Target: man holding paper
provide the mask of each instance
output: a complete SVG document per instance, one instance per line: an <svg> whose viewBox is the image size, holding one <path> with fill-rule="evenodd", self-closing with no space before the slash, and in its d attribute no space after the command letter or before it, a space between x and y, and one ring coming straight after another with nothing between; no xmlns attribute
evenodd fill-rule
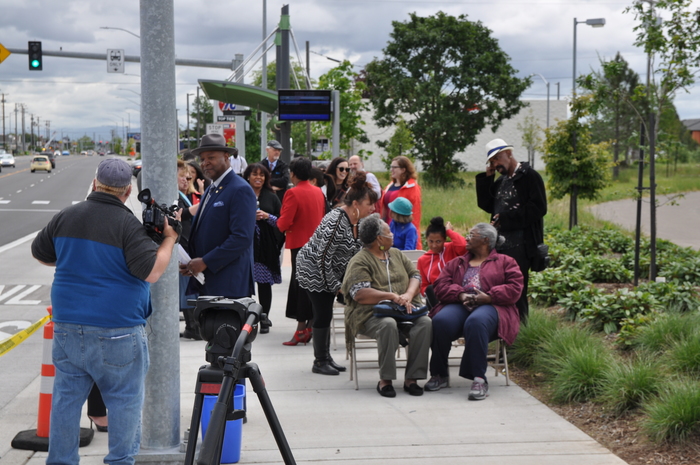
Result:
<svg viewBox="0 0 700 465"><path fill-rule="evenodd" d="M210 134L203 137L199 148L192 150L192 153L199 156L204 174L214 181L204 193L196 215L193 219L189 242L189 253L192 258L188 263L180 265L180 272L193 278L202 272L204 276L204 284L200 283L197 279L190 279L187 293L232 298L250 297L254 292L252 271L253 263L253 241L256 217L256 197L250 185L232 171L228 157L233 148L227 147L223 136L216 134Z"/></svg>

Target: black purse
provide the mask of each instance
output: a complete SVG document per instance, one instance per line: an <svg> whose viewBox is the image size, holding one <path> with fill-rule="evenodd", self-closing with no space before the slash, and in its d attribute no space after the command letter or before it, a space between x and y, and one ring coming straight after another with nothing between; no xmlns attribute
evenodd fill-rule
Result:
<svg viewBox="0 0 700 465"><path fill-rule="evenodd" d="M373 307L373 316L379 318L391 317L400 322L411 321L428 314L428 310L427 306L423 306L408 313L405 307L389 300L379 301L379 303Z"/></svg>

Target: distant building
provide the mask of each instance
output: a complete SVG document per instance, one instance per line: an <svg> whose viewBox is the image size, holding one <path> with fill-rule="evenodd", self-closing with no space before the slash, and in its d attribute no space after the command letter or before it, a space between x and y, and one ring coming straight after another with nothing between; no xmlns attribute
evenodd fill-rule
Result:
<svg viewBox="0 0 700 465"><path fill-rule="evenodd" d="M522 141L522 131L518 129L518 124L523 125L526 117L532 115L543 131L541 136L544 140L544 130L547 125L547 100L524 100L530 105L523 109L513 118L504 122L494 134L488 126L477 136L476 143L468 147L464 151L457 153L455 157L465 163L468 171L478 171L484 168L486 159L484 151L485 144L495 138L500 138L513 145L515 157L520 161L527 161L528 152ZM373 110L362 113L362 118L365 123L363 127L370 141L365 144L355 142L352 147L355 154L361 149L374 153L365 163L365 168L369 171L382 171L386 169L380 159L387 153L375 143L380 140L388 140L394 132L393 127L379 128L373 118ZM550 127L568 117L568 100L550 100ZM541 151L535 153L535 168L539 170L544 168Z"/></svg>
<svg viewBox="0 0 700 465"><path fill-rule="evenodd" d="M682 121L688 131L690 131L693 139L700 145L700 118L698 119L687 119Z"/></svg>

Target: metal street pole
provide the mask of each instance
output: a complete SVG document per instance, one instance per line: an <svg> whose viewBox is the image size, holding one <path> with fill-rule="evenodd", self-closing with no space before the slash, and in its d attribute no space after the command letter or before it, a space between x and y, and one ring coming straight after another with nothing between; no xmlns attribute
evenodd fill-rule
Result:
<svg viewBox="0 0 700 465"><path fill-rule="evenodd" d="M161 124L172 119L176 112L176 97L174 29L174 0L140 0L141 58L141 78L142 144L143 166L142 175L143 187L150 189L154 198L159 202L170 204L177 198L176 157L177 151L177 133L173 124ZM148 340L151 363L146 379L145 401L143 409L141 453L159 454L167 450L175 452L180 440L180 410L179 303L177 253L174 253L166 272L157 283L151 285L153 311L149 321L150 332Z"/></svg>
<svg viewBox="0 0 700 465"><path fill-rule="evenodd" d="M6 94L3 93L1 102L2 104L2 133L3 149L7 151L6 137L5 126L5 101L6 103L5 96Z"/></svg>
<svg viewBox="0 0 700 465"><path fill-rule="evenodd" d="M267 90L267 44L266 40L267 36L267 22L266 18L267 14L267 0L263 0L262 23L263 52L262 57L262 88ZM266 157L267 135L267 122L268 114L262 110L261 115L261 137L260 158L261 160Z"/></svg>
<svg viewBox="0 0 700 465"><path fill-rule="evenodd" d="M312 145L311 136L311 122L307 120L306 125L306 139L307 157L311 158L311 149ZM310 45L309 41L306 41L306 69L307 75L310 80Z"/></svg>
<svg viewBox="0 0 700 465"><path fill-rule="evenodd" d="M277 72L276 76L277 90L290 88L290 24L289 5L284 5L281 10L281 14L279 26L280 31L278 35L280 39L279 47L277 47L278 53L276 65L277 65ZM290 144L291 130L291 123L287 121L280 123L280 142L283 148L280 157L287 165L291 159L291 148Z"/></svg>
<svg viewBox="0 0 700 465"><path fill-rule="evenodd" d="M196 93L197 115L197 126L196 130L197 142L197 146L199 145L200 137L201 112L201 102L199 101L200 97L199 92L200 94L200 88L198 85Z"/></svg>
<svg viewBox="0 0 700 465"><path fill-rule="evenodd" d="M189 100L190 96L194 95L195 94L188 93L186 94L187 98L187 148L190 149L190 111Z"/></svg>
<svg viewBox="0 0 700 465"><path fill-rule="evenodd" d="M605 18L600 18L588 19L584 21L578 21L574 17L573 38L573 70L572 89L572 93L575 98L576 92L576 55L577 37L576 32L577 28L577 24L584 23L591 26L595 28L602 27L604 26L606 22Z"/></svg>
<svg viewBox="0 0 700 465"><path fill-rule="evenodd" d="M26 150L26 141L25 120L25 105L23 104L21 105L22 123L22 152L23 154Z"/></svg>

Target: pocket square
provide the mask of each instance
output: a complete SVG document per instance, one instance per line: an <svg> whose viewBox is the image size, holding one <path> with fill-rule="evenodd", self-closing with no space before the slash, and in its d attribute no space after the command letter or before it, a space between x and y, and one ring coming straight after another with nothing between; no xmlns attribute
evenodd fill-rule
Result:
<svg viewBox="0 0 700 465"><path fill-rule="evenodd" d="M224 202L222 201L218 201L213 204L213 207L217 207L224 206Z"/></svg>

